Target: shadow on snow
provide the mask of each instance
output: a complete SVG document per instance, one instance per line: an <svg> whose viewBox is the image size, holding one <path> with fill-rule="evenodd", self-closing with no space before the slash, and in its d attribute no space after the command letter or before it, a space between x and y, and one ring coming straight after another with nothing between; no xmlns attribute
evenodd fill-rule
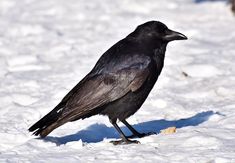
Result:
<svg viewBox="0 0 235 163"><path fill-rule="evenodd" d="M65 144L69 142L81 140L84 142L90 143L94 143L102 141L106 138L109 139L116 139L120 138L119 135L116 130L112 127L107 127L106 125L102 124L95 124L91 125L85 129L73 134L61 137L55 137L49 136L44 139L46 141L54 142L58 145ZM133 125L133 127L142 133L150 132L154 132L158 133L163 129L174 126L177 128L181 128L191 126L196 126L208 120L211 115L215 114L219 114L212 111L205 111L207 112L202 112L188 118L176 120L172 120L172 121L161 119L163 120L156 120L144 122L137 124ZM121 128L126 135L130 135L131 134L129 130L125 127L121 127Z"/></svg>
<svg viewBox="0 0 235 163"><path fill-rule="evenodd" d="M210 2L219 2L220 1L228 3L231 1L229 0L194 0L195 3Z"/></svg>

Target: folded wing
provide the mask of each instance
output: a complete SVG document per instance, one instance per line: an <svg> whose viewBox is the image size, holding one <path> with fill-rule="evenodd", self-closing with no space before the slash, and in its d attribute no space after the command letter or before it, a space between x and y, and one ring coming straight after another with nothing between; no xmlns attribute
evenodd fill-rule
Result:
<svg viewBox="0 0 235 163"><path fill-rule="evenodd" d="M108 73L103 73L90 77L86 77L86 81L81 84L79 89L78 89L72 94L70 94L70 98L66 97L64 98L67 99L66 105L59 120L66 122L76 119L92 112L95 108L100 107L108 103L116 100L122 97L131 91L134 92L138 90L143 84L149 75L149 69L150 59L147 57L145 57L140 60L134 63L130 63L119 69L115 71L111 71Z"/></svg>

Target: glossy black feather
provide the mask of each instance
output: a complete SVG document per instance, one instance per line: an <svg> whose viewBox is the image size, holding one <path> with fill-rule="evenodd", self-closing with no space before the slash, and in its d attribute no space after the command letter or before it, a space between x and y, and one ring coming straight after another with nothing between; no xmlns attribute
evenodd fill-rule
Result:
<svg viewBox="0 0 235 163"><path fill-rule="evenodd" d="M169 35L170 31L164 24L155 21L151 21L137 27L137 29L126 37L114 45L103 54L89 74L82 80L65 96L57 107L31 127L28 131L36 131L35 134L44 137L50 133L51 131L67 122L86 118L98 114L106 115L110 118L111 122L116 122L117 119L124 120L136 112L144 102L153 87L159 76L163 67L166 47L167 43L175 39L180 39L180 36L175 33ZM181 36L183 38L182 33Z"/></svg>

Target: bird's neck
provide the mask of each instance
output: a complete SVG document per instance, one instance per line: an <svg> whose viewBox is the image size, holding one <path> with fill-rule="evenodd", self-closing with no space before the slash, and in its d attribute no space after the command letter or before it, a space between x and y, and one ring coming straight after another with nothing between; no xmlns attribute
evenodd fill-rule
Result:
<svg viewBox="0 0 235 163"><path fill-rule="evenodd" d="M166 46L161 46L159 47L155 49L154 48L153 55L153 60L155 61L157 74L159 76L161 72L164 65L164 60L165 56Z"/></svg>
<svg viewBox="0 0 235 163"><path fill-rule="evenodd" d="M160 60L164 61L166 48L166 45L162 45L156 48L154 48L153 53L153 58L156 59L162 59Z"/></svg>

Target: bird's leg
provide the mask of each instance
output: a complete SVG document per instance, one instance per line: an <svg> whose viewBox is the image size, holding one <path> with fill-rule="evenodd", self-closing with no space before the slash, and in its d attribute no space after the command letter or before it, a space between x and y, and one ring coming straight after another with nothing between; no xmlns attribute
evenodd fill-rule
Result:
<svg viewBox="0 0 235 163"><path fill-rule="evenodd" d="M127 138L131 138L138 137L140 138L151 135L156 134L155 132L144 133L140 133L133 128L126 120L122 120L122 121L126 126L133 134L133 135L127 137Z"/></svg>
<svg viewBox="0 0 235 163"><path fill-rule="evenodd" d="M129 140L124 134L120 128L116 123L116 121L114 121L110 120L110 121L116 130L117 130L121 137L121 140L117 141L111 141L111 143L115 144L113 145L127 144L136 143L134 144L139 144L139 141L133 140Z"/></svg>

